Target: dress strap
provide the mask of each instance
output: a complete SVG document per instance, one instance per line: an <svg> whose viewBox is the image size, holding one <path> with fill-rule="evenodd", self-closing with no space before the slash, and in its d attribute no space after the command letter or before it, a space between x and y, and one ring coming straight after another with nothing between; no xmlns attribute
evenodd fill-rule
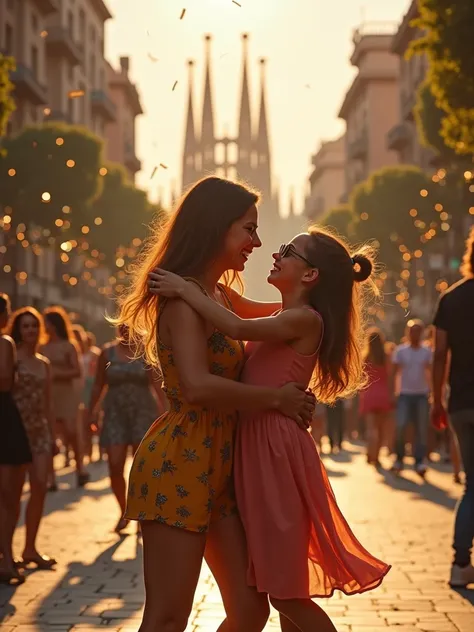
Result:
<svg viewBox="0 0 474 632"><path fill-rule="evenodd" d="M233 305L228 292L228 288L224 285L220 283L217 284L217 285L226 303L228 308L230 311L234 311Z"/></svg>

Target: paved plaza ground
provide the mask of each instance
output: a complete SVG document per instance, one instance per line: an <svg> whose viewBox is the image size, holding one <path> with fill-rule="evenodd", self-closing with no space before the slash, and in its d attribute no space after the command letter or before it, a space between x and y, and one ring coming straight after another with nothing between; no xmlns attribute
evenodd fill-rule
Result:
<svg viewBox="0 0 474 632"><path fill-rule="evenodd" d="M383 632L388 629L398 632L474 632L474 590L453 591L446 583L450 568L453 509L461 488L453 483L447 466L435 466L423 483L409 468L399 479L387 471L378 473L366 464L360 448L349 444L348 450L333 458L326 456L324 460L339 503L355 533L371 552L392 564L393 568L379 589L359 596L347 597L340 595L318 602L331 616L339 632ZM139 625L144 597L141 569L141 545L133 526L126 537L119 538L110 531L117 519L117 508L109 488L105 463L91 465L92 481L87 490L74 489L71 470L60 470L60 491L48 495L46 511L40 534L40 550L57 558L59 562L56 571L29 571L26 583L16 588L0 586L0 627L2 632L91 632L103 627L120 632L135 632ZM189 628L193 632L214 632L224 616L219 593L207 567L203 567ZM279 630L278 619L274 611L266 630ZM20 554L24 530L21 526L16 537L16 553Z"/></svg>

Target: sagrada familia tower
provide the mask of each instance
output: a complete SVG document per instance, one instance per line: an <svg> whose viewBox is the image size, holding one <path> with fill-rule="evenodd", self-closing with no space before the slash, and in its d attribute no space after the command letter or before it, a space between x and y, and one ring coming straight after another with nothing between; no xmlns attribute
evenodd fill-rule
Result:
<svg viewBox="0 0 474 632"><path fill-rule="evenodd" d="M262 195L262 201L259 207L259 230L263 245L252 254L245 273L246 294L253 298L264 300L270 300L277 297L277 292L266 283L266 278L272 265L271 253L278 249L279 245L305 229L304 217L295 215L292 194L290 198L287 216L283 217L280 212L279 191L272 174L271 146L267 115L265 75L265 59L260 59L260 81L258 115L253 121L250 95L248 65L248 34L242 34L243 52L241 78L240 107L235 135L217 136L215 126L211 58L211 35L205 35L205 64L203 104L198 126L196 122L193 77L194 61L189 60L189 82L184 145L182 159L182 191L206 175L215 174L232 179L242 180L256 187Z"/></svg>

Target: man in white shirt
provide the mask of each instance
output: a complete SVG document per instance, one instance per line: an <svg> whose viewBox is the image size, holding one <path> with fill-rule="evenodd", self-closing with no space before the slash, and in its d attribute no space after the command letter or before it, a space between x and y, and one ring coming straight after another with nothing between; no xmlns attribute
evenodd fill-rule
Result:
<svg viewBox="0 0 474 632"><path fill-rule="evenodd" d="M429 423L429 409L430 375L432 360L432 350L422 343L424 328L423 322L417 319L408 321L407 330L407 342L396 347L393 357L393 363L395 374L395 382L398 386L398 395L396 415L396 448L397 458L392 470L398 474L403 468L403 461L405 454L405 431L408 424L413 423L415 431L414 453L415 461L415 469L420 476L424 476L426 472L425 460L427 448L427 439Z"/></svg>

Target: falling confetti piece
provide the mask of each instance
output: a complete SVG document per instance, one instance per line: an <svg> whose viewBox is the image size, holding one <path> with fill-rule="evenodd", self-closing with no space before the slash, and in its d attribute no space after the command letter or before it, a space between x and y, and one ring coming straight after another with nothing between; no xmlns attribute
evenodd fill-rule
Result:
<svg viewBox="0 0 474 632"><path fill-rule="evenodd" d="M48 35L48 31L46 30L42 30L40 34L41 38L46 38Z"/></svg>
<svg viewBox="0 0 474 632"><path fill-rule="evenodd" d="M240 5L236 0L232 0L232 3L236 4L237 6L241 7L241 3Z"/></svg>
<svg viewBox="0 0 474 632"><path fill-rule="evenodd" d="M68 92L68 98L76 98L81 97L85 95L85 91L83 90L73 90Z"/></svg>
<svg viewBox="0 0 474 632"><path fill-rule="evenodd" d="M178 81L175 81L174 85L173 86L172 91L174 91L178 83Z"/></svg>
<svg viewBox="0 0 474 632"><path fill-rule="evenodd" d="M111 362L108 362L106 365L105 369L107 370L111 365Z"/></svg>
<svg viewBox="0 0 474 632"><path fill-rule="evenodd" d="M167 165L166 165L162 163L161 162L159 166L165 169L168 169Z"/></svg>
<svg viewBox="0 0 474 632"><path fill-rule="evenodd" d="M158 167L155 166L153 169L152 174L151 172L150 181L153 178L158 168Z"/></svg>
<svg viewBox="0 0 474 632"><path fill-rule="evenodd" d="M158 58L154 57L151 53L148 53L148 58L154 63L158 61Z"/></svg>
<svg viewBox="0 0 474 632"><path fill-rule="evenodd" d="M183 8L180 16L180 20L182 20L184 17L186 12L186 8Z"/></svg>

